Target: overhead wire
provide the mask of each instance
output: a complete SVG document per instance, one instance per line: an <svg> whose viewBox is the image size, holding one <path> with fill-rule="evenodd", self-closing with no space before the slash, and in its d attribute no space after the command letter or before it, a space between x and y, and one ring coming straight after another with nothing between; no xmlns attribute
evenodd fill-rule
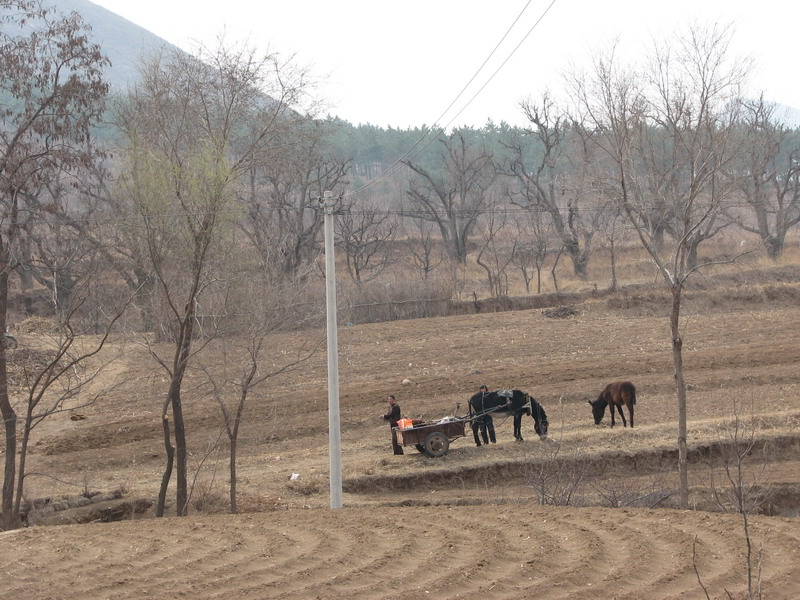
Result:
<svg viewBox="0 0 800 600"><path fill-rule="evenodd" d="M414 153L411 159L415 158L423 151L465 111L518 50L551 9L557 0L552 0L547 7L521 40L488 79L459 111L443 126L436 126L445 116L464 94L495 54L527 10L533 0L528 1L483 62L431 127L426 130L419 139L388 167L382 172L359 188L344 195L353 196L382 181L420 144L436 129L435 135L431 136L427 143Z"/></svg>
<svg viewBox="0 0 800 600"><path fill-rule="evenodd" d="M481 86L460 109L443 125L437 126L462 97L497 52L528 9L533 0L528 0L488 55L455 97L429 128L404 153L382 172L359 188L343 195L352 197L385 179L400 162L410 155L412 159L419 155L469 107L511 59L545 18L558 0L552 0L520 40ZM199 210L197 213L181 213L153 215L139 215L127 217L114 216L104 217L75 217L79 221L84 223L95 222L111 222L181 218L200 216L207 214ZM547 213L549 209L542 207L517 207L466 209L460 212L471 215L500 214ZM372 209L366 211L350 208L347 212L355 215L372 214L403 215L405 211L386 209ZM746 208L752 205L747 202L733 202L726 204L726 208ZM64 223L58 217L51 219L37 219L37 224L47 224ZM235 215L241 213L241 209L217 211L220 215ZM430 137L427 142L412 155L411 153L435 130L435 136ZM288 210L302 210L296 207L284 207ZM446 216L443 211L440 216Z"/></svg>
<svg viewBox="0 0 800 600"><path fill-rule="evenodd" d="M382 181L407 157L413 160L424 150L463 113L494 78L516 52L553 7L557 0L552 0L547 7L520 41L478 90L456 114L443 126L436 126L447 114L470 87L499 49L528 9L533 0L528 0L511 24L488 55L455 97L429 128L398 158L382 172L359 188L346 193L344 197L351 197L373 186ZM117 217L81 219L83 221L98 221L120 219ZM412 154L411 153L429 136L427 143ZM169 218L169 215L153 215L152 218ZM188 216L183 213L179 216ZM141 216L147 220L146 215ZM435 131L435 135L429 135Z"/></svg>
<svg viewBox="0 0 800 600"><path fill-rule="evenodd" d="M448 123L445 128L451 124L476 98L494 78L523 44L547 14L556 2L558 0L552 0L548 6L529 30L526 34L514 48L511 52L486 81L462 108Z"/></svg>
<svg viewBox="0 0 800 600"><path fill-rule="evenodd" d="M115 215L111 216L71 216L70 219L80 224L101 223L116 223L127 222L132 225L136 225L141 221L152 221L172 219L181 219L202 217L212 213L203 211L195 212L168 212L160 214L138 214L126 216ZM508 206L493 206L474 209L464 209L448 212L443 209L429 211L425 214L444 217L449 214L478 215L495 215L546 214L552 210L544 206L530 206L510 205ZM407 215L408 211L400 209L376 208L365 209L351 208L346 213L352 215L377 215L402 216ZM273 210L268 207L259 207L254 210L243 211L241 208L215 211L217 215L234 217L243 213L268 213ZM38 225L70 225L65 219L57 216L45 218L36 218L33 224ZM753 204L742 199L723 203L725 209L743 209L752 208ZM780 208L777 204L777 200L772 200L765 207L769 214L775 214ZM577 210L578 213L590 213L600 208L599 206L588 206ZM289 211L307 210L312 207L284 207ZM19 223L25 220L19 219Z"/></svg>

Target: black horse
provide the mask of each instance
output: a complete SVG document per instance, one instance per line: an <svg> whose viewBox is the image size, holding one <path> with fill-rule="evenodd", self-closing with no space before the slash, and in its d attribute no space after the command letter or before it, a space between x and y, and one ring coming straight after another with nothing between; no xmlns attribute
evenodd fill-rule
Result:
<svg viewBox="0 0 800 600"><path fill-rule="evenodd" d="M470 413L473 418L473 428L476 444L480 445L477 431L481 416L514 415L514 436L517 441L523 441L521 430L522 416L526 414L531 415L534 420L535 431L541 439L547 439L548 421L544 408L531 396L527 393L519 390L500 390L491 392L480 392L472 396L469 401Z"/></svg>

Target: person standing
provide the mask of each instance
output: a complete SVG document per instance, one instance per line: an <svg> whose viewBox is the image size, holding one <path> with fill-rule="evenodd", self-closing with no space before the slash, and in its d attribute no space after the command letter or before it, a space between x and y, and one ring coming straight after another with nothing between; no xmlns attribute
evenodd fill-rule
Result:
<svg viewBox="0 0 800 600"><path fill-rule="evenodd" d="M485 445L490 443L496 443L496 437L492 415L485 411L483 402L483 398L489 393L487 385L481 385L479 391L480 395L480 411L478 416L473 420L472 425L473 433L476 445L480 446L480 440L478 436L478 431L480 428L481 437Z"/></svg>
<svg viewBox="0 0 800 600"><path fill-rule="evenodd" d="M393 450L393 454L398 455L403 455L404 453L402 446L398 442L395 428L397 427L399 419L401 418L401 411L400 407L397 403L394 395L390 395L386 398L389 405L387 412L383 415L383 419L389 422Z"/></svg>

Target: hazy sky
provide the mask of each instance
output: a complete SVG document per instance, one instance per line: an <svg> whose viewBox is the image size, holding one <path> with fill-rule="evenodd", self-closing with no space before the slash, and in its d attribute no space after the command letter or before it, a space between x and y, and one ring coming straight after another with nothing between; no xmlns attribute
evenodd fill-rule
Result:
<svg viewBox="0 0 800 600"><path fill-rule="evenodd" d="M768 99L800 109L797 38L800 4L793 0L672 0L660 2L649 0L499 0L494 2L462 0L406 0L400 4L369 0L341 0L334 2L315 0L223 0L91 0L189 51L200 42L213 46L222 33L228 41L242 41L286 55L291 54L325 81L317 89L328 102L330 112L351 122L400 127L453 123L480 126L491 120L521 124L520 101L527 96L538 96L546 87L558 94L565 69L585 62L619 36L623 49L632 56L644 54L652 38L668 36L691 22L734 24L734 54L751 57L757 62L752 81L754 90L765 90ZM514 28L451 109L450 107L522 12Z"/></svg>

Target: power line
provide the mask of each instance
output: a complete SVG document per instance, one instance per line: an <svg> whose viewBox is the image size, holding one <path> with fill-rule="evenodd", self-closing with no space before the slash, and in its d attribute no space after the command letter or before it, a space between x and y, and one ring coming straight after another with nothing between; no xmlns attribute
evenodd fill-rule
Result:
<svg viewBox="0 0 800 600"><path fill-rule="evenodd" d="M532 0L528 1L487 57L453 100L434 123L432 127L425 131L419 139L397 159L381 173L361 187L346 194L347 197L352 196L380 182L386 177L427 137L461 97L477 77L494 55L531 4ZM410 158L412 160L428 147L469 106L494 78L521 46L548 13L557 0L552 0L545 10L511 52L487 80L459 111L443 126L437 128L435 136L431 137L428 142L416 151Z"/></svg>
<svg viewBox="0 0 800 600"><path fill-rule="evenodd" d="M484 61L450 104L434 123L439 123L447 113L457 102L491 59L516 25L519 20L528 8L532 0L528 1L512 23ZM477 95L476 93L465 106L447 123L449 124L474 100ZM496 72L488 79L487 84L493 78ZM485 88L486 84L479 89L479 93ZM501 67L507 62L508 58L502 63ZM519 45L514 49L514 53L519 46ZM554 0L550 6L556 1ZM540 21L544 15L538 20Z"/></svg>
<svg viewBox="0 0 800 600"><path fill-rule="evenodd" d="M454 121L475 99L507 63L531 34L534 30L544 18L553 6L557 0L552 0L548 6L522 39L483 85L470 99L467 103L448 123L448 125Z"/></svg>
<svg viewBox="0 0 800 600"><path fill-rule="evenodd" d="M70 221L78 222L82 224L97 223L117 223L128 222L134 225L141 221L154 221L204 217L213 214L220 216L246 216L250 214L268 214L274 212L274 207L259 207L255 209L236 209L213 211L184 212L122 216L106 216L84 217L71 215L66 218L53 217L46 219L37 217L34 225L70 225ZM481 215L516 214L548 214L553 210L541 205L522 206L514 205L467 208L448 211L444 209L434 210L425 209L424 214L431 216L445 216L449 214L477 216ZM336 213L360 216L372 214L377 215L413 216L423 211L413 209L369 209L343 209ZM750 209L754 205L745 201L722 202L723 209ZM317 210L317 207L307 206L303 208L294 206L280 208L284 211ZM588 206L581 209L573 209L580 213L588 213L603 208L596 206ZM779 207L776 200L766 205L766 210L773 214ZM560 212L567 207L558 207Z"/></svg>

